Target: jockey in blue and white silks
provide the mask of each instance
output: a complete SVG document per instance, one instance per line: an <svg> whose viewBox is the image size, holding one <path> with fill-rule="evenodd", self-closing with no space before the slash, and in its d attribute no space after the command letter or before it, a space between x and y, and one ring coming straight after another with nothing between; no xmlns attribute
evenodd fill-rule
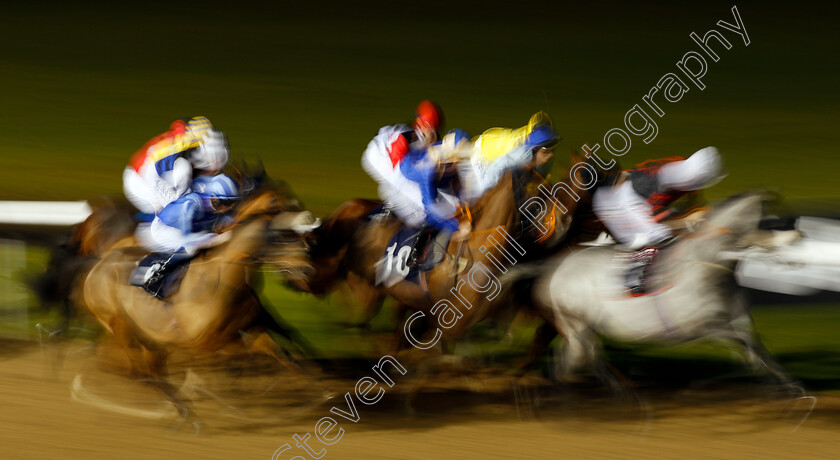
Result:
<svg viewBox="0 0 840 460"><path fill-rule="evenodd" d="M226 138L217 131L206 117L195 117L186 122L179 120L171 124L170 130L150 140L133 155L123 174L124 193L130 202L143 213L154 215L162 211L165 206L189 191L192 178L193 169L209 172L218 172L226 165L229 154Z"/></svg>
<svg viewBox="0 0 840 460"><path fill-rule="evenodd" d="M192 258L201 249L221 244L229 240L231 233L215 233L215 230L225 227L223 213L230 209L235 201L240 198L237 184L229 177L223 174L198 176L192 183L193 192L187 194L169 204L156 216L151 224L140 224L136 234L137 238L145 248L154 252L165 254L165 258L150 267L142 276L144 289L155 297L163 298L166 276Z"/></svg>
<svg viewBox="0 0 840 460"><path fill-rule="evenodd" d="M380 197L391 210L409 226L417 226L422 224L425 218L419 189L417 184L405 178L399 166L404 157L411 151L423 151L438 139L438 134L443 124L443 113L438 105L430 101L422 101L417 107L415 120L412 125L400 124L383 127L368 145L362 156L362 167L378 184L378 192Z"/></svg>
<svg viewBox="0 0 840 460"><path fill-rule="evenodd" d="M473 202L497 184L501 177L509 170L530 164L537 150L543 148L550 150L559 141L553 129L548 115L543 112L539 112L531 117L528 124L518 129L496 128L488 129L474 140L472 152L467 161L462 161L459 166L459 172L464 190L463 199L469 203Z"/></svg>
<svg viewBox="0 0 840 460"><path fill-rule="evenodd" d="M442 183L442 168L445 164L457 161L457 150L469 142L469 136L464 130L452 130L444 137L442 141L434 144L427 149L412 150L404 157L399 166L402 173L405 178L416 183L419 187L420 197L420 203L423 211L424 223L440 231L445 231L451 234L459 230L459 223L454 217L458 201L453 194L444 192L440 189L445 188L446 184Z"/></svg>
<svg viewBox="0 0 840 460"><path fill-rule="evenodd" d="M212 232L213 228L219 224L220 214L230 208L232 201L239 199L238 186L231 178L223 174L212 176L199 176L192 183L193 192L187 194L169 204L155 218L151 224L144 224L138 227L138 238L145 248L154 252L182 252L191 258L200 249L216 245L227 240L227 235Z"/></svg>

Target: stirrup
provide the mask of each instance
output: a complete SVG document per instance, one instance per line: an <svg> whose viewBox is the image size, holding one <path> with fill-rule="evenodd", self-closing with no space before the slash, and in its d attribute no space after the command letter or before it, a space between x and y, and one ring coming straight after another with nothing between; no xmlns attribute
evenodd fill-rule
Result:
<svg viewBox="0 0 840 460"><path fill-rule="evenodd" d="M164 286L167 275L173 268L171 258L161 263L153 265L150 269L151 274L147 274L147 278L143 285L144 290L158 299L162 299L163 297ZM158 266L156 270L152 271L152 270L156 265Z"/></svg>
<svg viewBox="0 0 840 460"><path fill-rule="evenodd" d="M153 296L159 299L163 299L163 288L165 277L159 270L153 274L143 285L144 290Z"/></svg>

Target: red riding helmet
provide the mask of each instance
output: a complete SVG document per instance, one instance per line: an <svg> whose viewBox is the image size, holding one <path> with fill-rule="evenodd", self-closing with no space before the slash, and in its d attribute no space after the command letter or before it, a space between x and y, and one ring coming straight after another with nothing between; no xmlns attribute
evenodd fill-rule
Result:
<svg viewBox="0 0 840 460"><path fill-rule="evenodd" d="M431 127L437 132L438 132L443 124L444 118L442 110L437 104L429 100L425 100L420 102L416 110L416 118L414 124L415 129L419 128L423 122Z"/></svg>

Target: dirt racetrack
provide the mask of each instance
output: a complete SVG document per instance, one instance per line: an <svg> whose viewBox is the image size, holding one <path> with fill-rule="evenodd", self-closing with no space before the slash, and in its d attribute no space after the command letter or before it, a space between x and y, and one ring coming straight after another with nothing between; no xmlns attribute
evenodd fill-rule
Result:
<svg viewBox="0 0 840 460"><path fill-rule="evenodd" d="M498 373L468 378L439 375L426 384L415 402L416 414L411 417L403 408L402 394L410 387L408 376L398 381L379 404L357 408L360 419L355 423L336 417L345 432L340 441L326 447L323 458L361 459L572 458L839 458L840 397L820 395L815 409L803 424L795 428L808 407L803 400L797 405L766 398L767 387L742 381L698 387L644 386L637 391L648 407L629 403L617 406L609 395L580 387L562 391L534 378L515 398L511 379ZM103 368L82 342L66 346L67 358L60 370L53 371L52 349L43 352L36 342L3 341L0 351L0 459L268 459L285 442L294 446L293 433L313 432L316 421L328 415L330 407L346 408L341 395L319 405L317 392L258 358L241 359L233 357L222 363L190 361L204 391L194 392L195 409L203 425L197 436L185 428L173 429L175 421L154 421L110 412L71 400L70 385L76 373L83 373L87 390L114 400L134 401L135 407L151 407L157 394L143 385ZM344 363L343 368L317 379L342 393L351 389L358 378L371 374L368 363ZM277 458L310 457L295 448ZM173 364L173 382L185 379L186 373ZM236 410L227 406L237 399ZM316 450L322 445L310 438ZM515 404L530 399L534 404Z"/></svg>

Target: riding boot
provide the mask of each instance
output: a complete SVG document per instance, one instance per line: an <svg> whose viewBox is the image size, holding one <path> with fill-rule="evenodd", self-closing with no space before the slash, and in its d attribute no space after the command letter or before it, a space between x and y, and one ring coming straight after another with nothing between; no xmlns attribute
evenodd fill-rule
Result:
<svg viewBox="0 0 840 460"><path fill-rule="evenodd" d="M445 256L451 238L453 234L452 230L444 229L438 232L430 245L429 253L422 264L422 268L425 270L432 268L441 262Z"/></svg>
<svg viewBox="0 0 840 460"><path fill-rule="evenodd" d="M417 229L415 233L409 238L413 238L411 245L411 249L405 265L410 269L416 267L426 255L421 251L423 250L422 243L424 233L429 230L429 226L422 224Z"/></svg>
<svg viewBox="0 0 840 460"><path fill-rule="evenodd" d="M180 250L173 253L166 259L152 267L153 270L157 265L157 269L152 271L148 278L145 282L143 286L145 290L157 298L162 299L164 296L165 279L180 266L191 258L185 250Z"/></svg>
<svg viewBox="0 0 840 460"><path fill-rule="evenodd" d="M641 249L633 253L630 257L630 267L626 275L625 284L631 295L637 296L646 294L646 282L649 275L651 264L658 254L665 248L671 245L676 239L674 236L654 246L649 246Z"/></svg>
<svg viewBox="0 0 840 460"><path fill-rule="evenodd" d="M645 283L648 272L648 268L658 252L660 248L653 246L638 250L630 256L630 267L626 274L625 285L632 295L636 296L645 294Z"/></svg>

